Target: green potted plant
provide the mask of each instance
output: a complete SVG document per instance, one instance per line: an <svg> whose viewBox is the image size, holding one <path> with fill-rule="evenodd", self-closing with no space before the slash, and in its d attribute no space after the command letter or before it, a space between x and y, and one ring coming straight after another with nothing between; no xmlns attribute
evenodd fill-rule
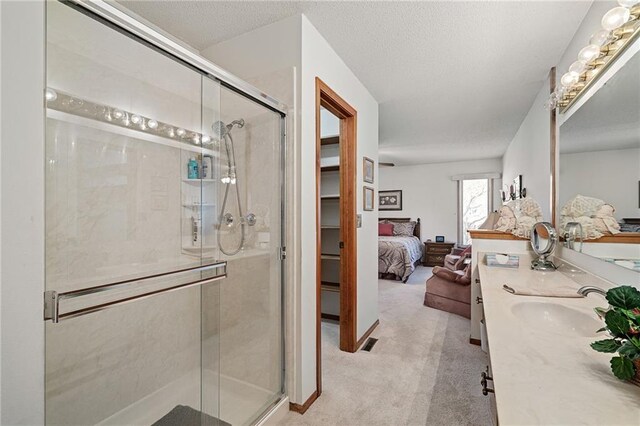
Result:
<svg viewBox="0 0 640 426"><path fill-rule="evenodd" d="M597 331L606 331L610 334L611 338L600 340L590 344L593 349L599 352L617 354L610 361L612 371L615 376L622 380L628 380L640 386L640 290L630 286L620 286L607 291L606 298L610 305L608 309L602 308L596 308L596 312L604 321L607 326Z"/></svg>

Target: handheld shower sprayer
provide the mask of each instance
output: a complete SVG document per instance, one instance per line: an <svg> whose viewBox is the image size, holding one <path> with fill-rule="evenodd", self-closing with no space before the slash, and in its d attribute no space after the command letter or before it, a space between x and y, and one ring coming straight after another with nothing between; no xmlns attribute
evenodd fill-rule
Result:
<svg viewBox="0 0 640 426"><path fill-rule="evenodd" d="M213 124L212 129L217 138L224 144L227 160L228 171L226 175L221 178L222 183L225 184L225 191L217 228L218 232L218 242L220 250L226 255L235 255L243 248L246 236L246 228L247 223L252 226L255 222L245 220L242 208L238 181L236 174L236 166L234 144L231 132L234 126L240 128L244 127L245 123L244 119L235 120L228 124L218 121ZM220 236L220 229L223 223L230 226L234 223L232 214L226 211L226 206L228 198L230 185L234 185L236 190L236 197L240 219L241 235L240 245L234 250L226 250L223 246Z"/></svg>

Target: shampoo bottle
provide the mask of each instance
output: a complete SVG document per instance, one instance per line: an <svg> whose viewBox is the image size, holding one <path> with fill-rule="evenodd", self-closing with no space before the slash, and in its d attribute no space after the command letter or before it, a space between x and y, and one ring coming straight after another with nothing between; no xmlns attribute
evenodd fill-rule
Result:
<svg viewBox="0 0 640 426"><path fill-rule="evenodd" d="M198 164L195 158L191 157L188 163L188 179L197 179L199 178L198 173Z"/></svg>

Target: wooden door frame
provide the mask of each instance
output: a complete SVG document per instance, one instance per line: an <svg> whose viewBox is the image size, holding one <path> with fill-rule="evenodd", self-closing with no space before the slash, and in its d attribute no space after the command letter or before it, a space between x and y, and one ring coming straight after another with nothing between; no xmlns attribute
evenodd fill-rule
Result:
<svg viewBox="0 0 640 426"><path fill-rule="evenodd" d="M340 239L345 245L340 251L341 258L340 287L340 349L347 352L356 352L357 348L357 231L356 227L357 203L357 188L356 184L357 174L357 111L320 79L316 76L316 188L316 312L316 366L317 396L322 393L321 360L321 229L320 219L321 197L320 191L321 173L321 107L325 108L340 119Z"/></svg>

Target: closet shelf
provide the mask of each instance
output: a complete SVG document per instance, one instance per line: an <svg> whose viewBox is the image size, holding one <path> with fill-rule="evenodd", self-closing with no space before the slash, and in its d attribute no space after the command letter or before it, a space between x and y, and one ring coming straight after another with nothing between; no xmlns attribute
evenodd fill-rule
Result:
<svg viewBox="0 0 640 426"><path fill-rule="evenodd" d="M321 290L333 292L340 292L340 288L338 286L322 285L321 286Z"/></svg>
<svg viewBox="0 0 640 426"><path fill-rule="evenodd" d="M338 254L323 254L325 253L321 254L321 259L324 260L340 260L340 255Z"/></svg>
<svg viewBox="0 0 640 426"><path fill-rule="evenodd" d="M321 225L321 229L331 229L338 230L340 229L340 225Z"/></svg>
<svg viewBox="0 0 640 426"><path fill-rule="evenodd" d="M325 195L321 195L321 199L324 200L337 200L341 197L340 196L339 194L329 194Z"/></svg>
<svg viewBox="0 0 640 426"><path fill-rule="evenodd" d="M341 166L335 165L332 166L322 166L321 169L322 172L337 171L339 171Z"/></svg>
<svg viewBox="0 0 640 426"><path fill-rule="evenodd" d="M339 144L340 140L339 134L334 136L330 136L322 137L321 140L321 145L330 145Z"/></svg>

